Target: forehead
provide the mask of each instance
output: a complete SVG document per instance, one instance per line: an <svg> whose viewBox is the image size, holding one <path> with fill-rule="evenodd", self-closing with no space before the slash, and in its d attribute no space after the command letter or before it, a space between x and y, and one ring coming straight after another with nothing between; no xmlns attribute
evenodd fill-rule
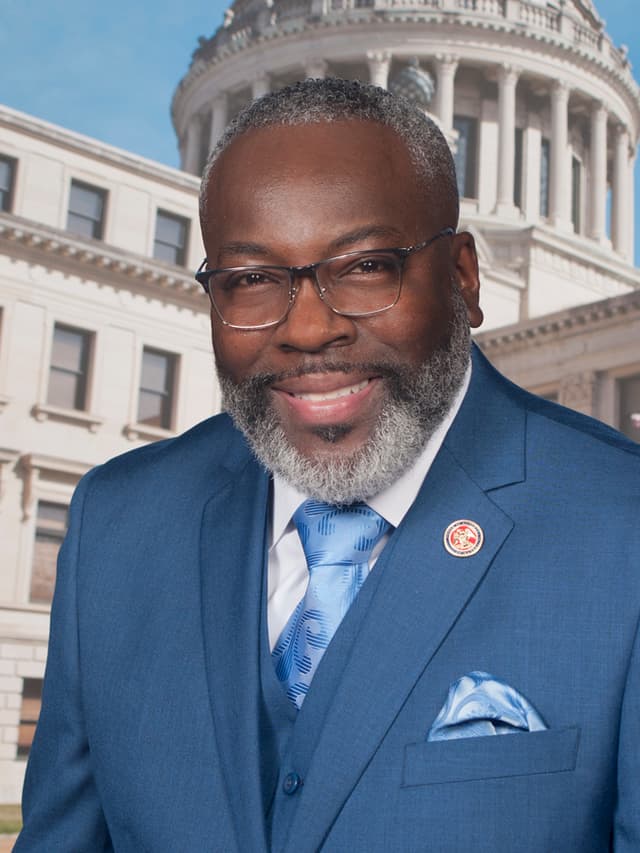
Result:
<svg viewBox="0 0 640 853"><path fill-rule="evenodd" d="M265 224L265 220L286 219L290 228L302 229L305 222L310 229L330 231L333 224L337 230L361 218L374 221L380 219L394 220L399 230L424 232L432 223L424 220L433 219L434 198L439 194L420 179L404 142L393 129L374 122L353 120L289 126L280 125L250 130L238 137L223 151L210 174L207 195L205 236L224 231L237 238L241 229Z"/></svg>
<svg viewBox="0 0 640 853"><path fill-rule="evenodd" d="M288 125L280 124L250 129L234 139L221 154L214 168L214 176L227 173L235 167L238 162L248 163L268 161L273 167L295 166L320 171L329 167L332 159L349 162L353 155L371 165L382 158L388 164L407 165L416 178L416 171L411 161L405 143L395 130L378 122L353 119ZM315 155L319 153L323 156L318 159Z"/></svg>

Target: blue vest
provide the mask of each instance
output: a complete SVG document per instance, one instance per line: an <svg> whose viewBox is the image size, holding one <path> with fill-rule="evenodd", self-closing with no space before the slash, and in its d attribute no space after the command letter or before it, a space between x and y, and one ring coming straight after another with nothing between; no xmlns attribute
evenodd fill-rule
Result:
<svg viewBox="0 0 640 853"><path fill-rule="evenodd" d="M385 548L331 642L316 673L303 705L299 713L289 700L276 676L270 653L267 624L266 589L263 593L261 636L261 696L259 725L261 760L261 777L267 844L270 850L277 851L283 848L313 756L318 738L350 653L351 647L375 592L385 564Z"/></svg>

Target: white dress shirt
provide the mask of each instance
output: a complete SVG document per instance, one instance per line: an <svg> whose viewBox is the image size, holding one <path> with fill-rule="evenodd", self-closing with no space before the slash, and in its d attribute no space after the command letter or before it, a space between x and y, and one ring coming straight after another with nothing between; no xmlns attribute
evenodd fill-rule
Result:
<svg viewBox="0 0 640 853"><path fill-rule="evenodd" d="M274 475L270 543L268 561L268 622L270 646L273 649L292 612L305 593L309 576L304 552L292 517L296 510L307 498L278 475ZM395 528L399 525L415 499L426 476L462 403L470 382L471 369L469 365L461 387L444 419L428 440L414 464L383 492L368 500L367 504ZM373 567L389 536L385 534L373 551L369 567Z"/></svg>

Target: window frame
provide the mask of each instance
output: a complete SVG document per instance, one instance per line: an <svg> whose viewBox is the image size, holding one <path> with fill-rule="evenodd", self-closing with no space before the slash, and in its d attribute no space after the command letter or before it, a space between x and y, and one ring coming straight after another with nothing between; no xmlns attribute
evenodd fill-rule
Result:
<svg viewBox="0 0 640 853"><path fill-rule="evenodd" d="M104 238L108 196L109 194L106 188L97 186L76 178L71 178L69 186L69 192L67 204L67 215L66 230L70 233L82 238L89 239L93 239L102 241ZM73 187L93 193L101 199L100 219L94 219L81 213L75 211L71 209L72 199ZM70 226L70 216L74 216L83 221L89 221L95 224L90 235Z"/></svg>
<svg viewBox="0 0 640 853"><path fill-rule="evenodd" d="M89 412L89 406L91 373L95 343L95 332L62 322L55 321L53 325L49 358L47 384L45 399L46 405L71 412ZM59 330L77 335L83 338L83 348L80 355L81 363L81 369L75 371L65 367L54 365L54 354L56 330ZM75 404L71 407L63 403L50 399L51 389L51 381L54 371L59 373L74 374L79 378L80 382L75 391ZM81 397L81 406L78 402Z"/></svg>
<svg viewBox="0 0 640 853"><path fill-rule="evenodd" d="M524 180L525 172L524 153L525 149L524 144L524 128L516 126L514 133L514 169L513 198L514 206L522 211L524 200Z"/></svg>
<svg viewBox="0 0 640 853"><path fill-rule="evenodd" d="M583 164L579 157L572 153L571 158L571 220L575 234L582 234L582 194Z"/></svg>
<svg viewBox="0 0 640 853"><path fill-rule="evenodd" d="M550 183L551 161L551 140L547 137L542 136L540 144L540 174L539 197L539 214L541 218L548 219L550 212Z"/></svg>
<svg viewBox="0 0 640 853"><path fill-rule="evenodd" d="M462 137L458 125L462 122L468 123L469 133L466 138L466 151L464 157L464 176L462 170L458 168L458 153L461 149L458 144L454 158L456 169L456 174L460 199L478 200L479 150L479 122L478 117L455 113L453 120L453 128L458 131L458 143Z"/></svg>
<svg viewBox="0 0 640 853"><path fill-rule="evenodd" d="M69 504L58 500L51 500L45 497L39 497L36 503L35 512L32 555L31 560L31 569L29 583L29 604L51 606L55 584L55 574L51 586L51 595L43 596L34 595L34 587L36 564L38 549L38 542L44 540L37 537L46 537L49 542L55 540L58 544L55 560L68 530L69 520ZM64 521L61 525L41 517L41 509L45 506L53 507L64 512ZM39 583L43 583L42 577Z"/></svg>
<svg viewBox="0 0 640 853"><path fill-rule="evenodd" d="M16 758L19 760L26 760L30 752L36 727L39 719L42 701L42 693L44 678L24 677L21 698L20 715L18 733L18 740L16 744ZM25 717L25 711L29 710L28 703L25 709L25 700L38 705L38 712L35 718L32 711L29 717ZM25 728L28 728L30 736L28 746L25 745L23 735ZM29 692L33 692L36 695L25 695ZM26 688L35 688L35 690L29 690Z"/></svg>
<svg viewBox="0 0 640 853"><path fill-rule="evenodd" d="M175 427L179 365L180 354L149 345L143 345L141 353L138 377L136 404L136 416L135 423L140 426L142 431L151 430L173 431ZM169 368L165 383L165 388L162 392L155 388L145 387L143 383L145 353L166 358ZM160 423L152 423L147 420L141 420L141 400L143 393L162 398Z"/></svg>
<svg viewBox="0 0 640 853"><path fill-rule="evenodd" d="M17 168L18 164L18 160L14 157L0 153L0 162L6 163L9 167L9 186L5 189L0 186L0 212L12 213L14 204Z"/></svg>
<svg viewBox="0 0 640 853"><path fill-rule="evenodd" d="M191 224L190 218L159 207L156 210L156 214L152 254L154 259L177 266L185 267L187 262ZM161 218L177 223L184 227L183 240L182 247L159 239L158 234L158 226ZM168 260L156 254L156 249L158 245L171 248L177 250L173 260Z"/></svg>

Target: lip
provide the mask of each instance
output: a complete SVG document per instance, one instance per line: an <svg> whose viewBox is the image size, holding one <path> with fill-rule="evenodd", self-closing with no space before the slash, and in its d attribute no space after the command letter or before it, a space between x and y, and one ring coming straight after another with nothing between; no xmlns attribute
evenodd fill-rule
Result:
<svg viewBox="0 0 640 853"><path fill-rule="evenodd" d="M286 407L287 412L297 420L311 426L324 426L341 424L352 421L362 414L371 396L379 385L381 377L358 373L350 374L336 372L321 374L309 374L284 380L273 385L271 390L277 400Z"/></svg>

